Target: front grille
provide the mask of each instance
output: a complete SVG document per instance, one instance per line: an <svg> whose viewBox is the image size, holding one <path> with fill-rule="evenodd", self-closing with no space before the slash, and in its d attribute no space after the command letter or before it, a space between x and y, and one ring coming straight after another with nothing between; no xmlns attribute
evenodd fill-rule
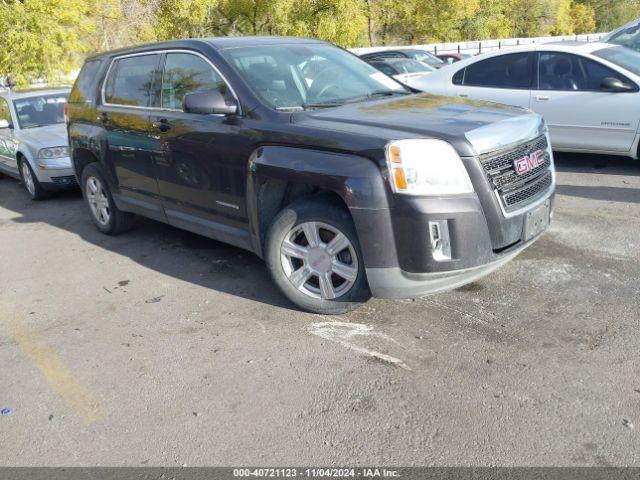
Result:
<svg viewBox="0 0 640 480"><path fill-rule="evenodd" d="M69 175L71 176L63 176L51 177L51 179L54 184L63 185L77 185L76 179L74 175Z"/></svg>
<svg viewBox="0 0 640 480"><path fill-rule="evenodd" d="M532 199L539 198L540 194L545 192L552 185L552 172L548 170L546 173L538 177L523 188L504 194L502 198L508 210L519 208L527 204Z"/></svg>
<svg viewBox="0 0 640 480"><path fill-rule="evenodd" d="M552 183L553 177L551 169L551 157L548 149L547 136L543 135L535 139L507 151L486 154L480 157L480 162L492 187L497 193L506 212L512 212L533 202L544 195ZM533 153L541 149L544 153L540 160L539 165L523 174L517 174L514 165L515 161Z"/></svg>

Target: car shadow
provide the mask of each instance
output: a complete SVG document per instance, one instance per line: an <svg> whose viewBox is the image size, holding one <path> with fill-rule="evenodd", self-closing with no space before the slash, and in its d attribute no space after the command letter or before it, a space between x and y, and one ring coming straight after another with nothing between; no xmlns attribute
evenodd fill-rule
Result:
<svg viewBox="0 0 640 480"><path fill-rule="evenodd" d="M296 310L295 306L282 296L269 277L265 263L253 253L155 221L139 217L134 228L130 231L118 236L108 236L100 233L92 223L80 192L76 190L57 193L44 201L31 201L18 181L5 177L0 179L0 207L17 214L1 223L35 224L42 223L71 232L91 244L129 258L142 266L180 280L225 293L257 301L262 303L287 309Z"/></svg>
<svg viewBox="0 0 640 480"><path fill-rule="evenodd" d="M572 173L599 174L625 176L640 176L640 161L625 157L589 154L561 153L555 153L554 157L557 171L565 173ZM556 189L557 194L596 200L630 203L640 203L640 188L630 187L618 187L599 185L568 185L558 181Z"/></svg>

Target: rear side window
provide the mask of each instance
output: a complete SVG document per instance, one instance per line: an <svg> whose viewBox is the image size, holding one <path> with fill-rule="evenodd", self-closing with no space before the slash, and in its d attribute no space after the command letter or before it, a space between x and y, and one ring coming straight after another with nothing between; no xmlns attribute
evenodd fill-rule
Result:
<svg viewBox="0 0 640 480"><path fill-rule="evenodd" d="M188 93L209 90L218 90L228 101L234 99L222 77L202 58L196 55L187 53L167 53L162 81L161 108L176 109L181 110L184 96Z"/></svg>
<svg viewBox="0 0 640 480"><path fill-rule="evenodd" d="M100 66L101 60L87 61L82 68L74 85L69 97L69 103L84 103L93 101L95 92L96 80L96 75Z"/></svg>
<svg viewBox="0 0 640 480"><path fill-rule="evenodd" d="M480 61L466 67L466 71L464 75L464 85L497 88L503 88L526 89L530 88L532 76L532 72L529 53L517 53L497 56Z"/></svg>
<svg viewBox="0 0 640 480"><path fill-rule="evenodd" d="M112 63L105 86L104 99L106 103L127 106L147 107L152 105L152 94L154 86L154 81L159 58L158 53L148 55L139 55L117 59Z"/></svg>

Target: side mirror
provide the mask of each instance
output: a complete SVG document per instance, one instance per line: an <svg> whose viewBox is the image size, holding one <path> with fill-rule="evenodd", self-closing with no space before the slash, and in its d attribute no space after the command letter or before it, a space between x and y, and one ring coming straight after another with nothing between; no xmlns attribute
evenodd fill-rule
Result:
<svg viewBox="0 0 640 480"><path fill-rule="evenodd" d="M204 91L189 93L184 96L183 103L183 111L188 113L205 114L218 114L231 115L237 113L238 109L238 105L228 105L225 100L223 95L218 90L210 90L208 91Z"/></svg>
<svg viewBox="0 0 640 480"><path fill-rule="evenodd" d="M606 77L602 79L600 87L602 91L611 92L628 92L633 90L633 87L630 85L625 83L619 79L614 77Z"/></svg>
<svg viewBox="0 0 640 480"><path fill-rule="evenodd" d="M10 128L10 126L9 122L5 119L0 119L0 129L5 129Z"/></svg>

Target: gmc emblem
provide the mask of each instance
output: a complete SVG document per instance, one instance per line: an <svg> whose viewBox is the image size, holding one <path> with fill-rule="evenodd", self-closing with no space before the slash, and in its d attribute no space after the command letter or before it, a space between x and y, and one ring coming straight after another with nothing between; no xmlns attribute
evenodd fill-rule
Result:
<svg viewBox="0 0 640 480"><path fill-rule="evenodd" d="M514 160L513 164L516 172L519 176L520 175L524 174L544 164L544 156L545 152L542 150L538 150L519 159Z"/></svg>

